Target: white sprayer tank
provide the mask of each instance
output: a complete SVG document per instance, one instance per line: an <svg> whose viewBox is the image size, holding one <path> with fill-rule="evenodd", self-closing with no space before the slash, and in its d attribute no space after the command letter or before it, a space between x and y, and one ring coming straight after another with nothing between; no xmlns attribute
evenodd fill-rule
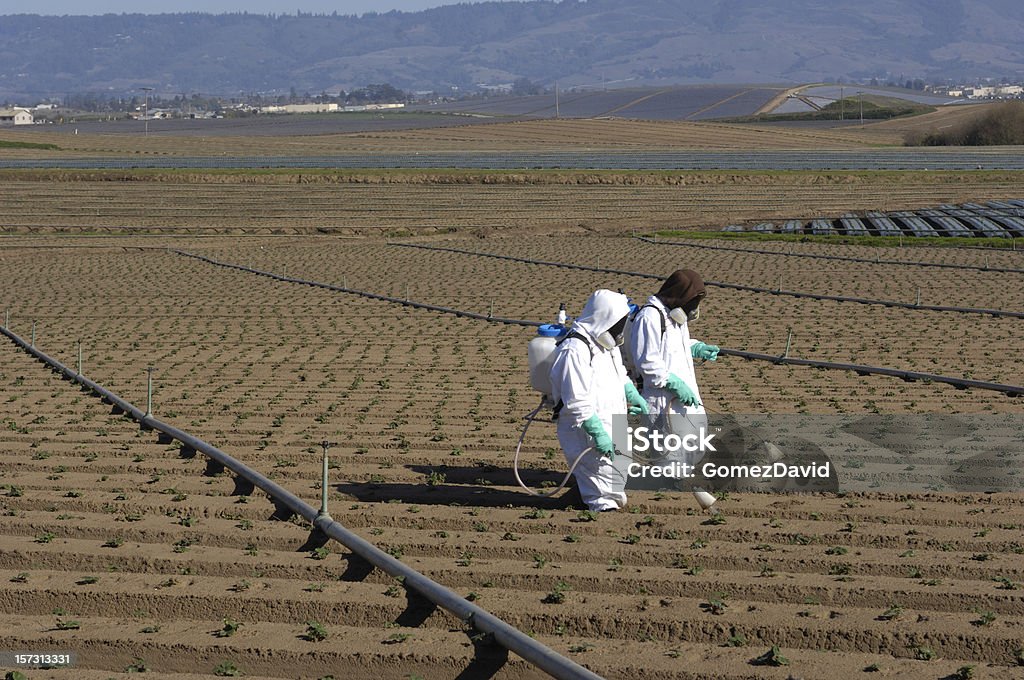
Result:
<svg viewBox="0 0 1024 680"><path fill-rule="evenodd" d="M550 372L553 365L557 339L569 331L566 327L559 324L545 324L538 327L537 334L528 344L528 357L531 388L550 398L552 391L550 379Z"/></svg>

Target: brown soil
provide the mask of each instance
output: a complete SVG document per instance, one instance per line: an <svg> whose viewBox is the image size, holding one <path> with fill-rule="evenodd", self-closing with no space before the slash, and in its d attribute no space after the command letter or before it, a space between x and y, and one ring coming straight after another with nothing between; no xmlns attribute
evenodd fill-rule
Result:
<svg viewBox="0 0 1024 680"><path fill-rule="evenodd" d="M11 171L0 174L5 186L0 196L0 233L114 233L407 235L458 232L508 233L564 231L614 233L684 227L719 228L734 222L837 216L849 211L912 209L965 201L1021 197L1024 193L1020 172L640 172L308 171L233 173L78 171Z"/></svg>
<svg viewBox="0 0 1024 680"><path fill-rule="evenodd" d="M228 270L150 247L172 246L275 271L497 315L545 320L564 299L572 313L595 287L622 287L638 298L656 282L397 247L380 241L331 238L15 237L5 239L0 280L15 331L28 338L35 320L37 345L71 366L83 339L84 373L138 404L145 404L145 366L156 366L155 413L265 472L309 502L318 501L319 440L334 440L331 507L334 518L429 575L607 678L848 678L876 664L874 677L943 678L970 664L984 678L1020 678L1024 495L934 493L823 495L732 494L720 504L726 523L712 524L687 495L632 492L628 511L588 521L566 499L536 503L516 487L508 467L524 414L536 403L525 376L526 329L418 311ZM71 649L79 655L77 669L26 672L29 678L116 678L140 658L153 678L209 678L224 661L261 678L447 678L451 677L540 678L517 657L502 666L491 647L476 649L459 621L407 599L399 584L379 572L367 572L336 543L321 560L310 551L308 525L270 519L274 507L262 496L238 496L231 476L208 474L202 457L188 458L58 378L5 340L0 350L0 649ZM724 346L779 352L792 325L794 354L1020 382L1016 321L806 301L712 289L699 331ZM811 264L780 256L670 248L625 239L543 236L463 239L444 243L482 251L663 273L686 263L713 279L774 286L781 270L786 288L908 299L926 282L926 301L1024 309L1017 275L846 263ZM997 394L724 358L701 367L702 390L718 411L1020 413L1020 402ZM529 480L559 480L564 469L552 429L536 425L525 447ZM986 255L973 251L914 251L913 255L974 264ZM777 668L750 663L777 644L790 665ZM795 244L808 252L875 253L874 249ZM303 640L309 620L327 628L323 642ZM568 584L563 604L543 602L561 581ZM241 624L232 636L216 637L226 618ZM1018 253L993 253L993 263L1015 264Z"/></svg>

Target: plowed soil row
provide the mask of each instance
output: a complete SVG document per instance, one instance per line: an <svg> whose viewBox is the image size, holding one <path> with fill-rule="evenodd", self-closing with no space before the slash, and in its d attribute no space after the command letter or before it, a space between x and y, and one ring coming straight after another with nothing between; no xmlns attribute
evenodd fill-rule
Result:
<svg viewBox="0 0 1024 680"><path fill-rule="evenodd" d="M8 149L4 155L26 158L139 154L143 155L190 156L311 156L373 151L399 153L473 150L477 151L639 149L663 150L667 148L720 149L843 149L902 143L901 134L885 129L877 133L868 126L862 130L806 130L709 123L608 120L542 120L455 127L438 130L423 129L402 131L280 136L189 136L175 135L87 134L73 135L41 129L3 131L3 139L54 144L61 150L49 151Z"/></svg>
<svg viewBox="0 0 1024 680"><path fill-rule="evenodd" d="M836 216L854 210L930 208L938 204L1021 196L1019 173L958 173L748 172L687 173L551 172L467 173L462 171L353 173L349 172L188 173L12 171L0 199L0 231L8 233L106 232L121 233L224 233L381 235L447 233L452 231L517 232L565 230L619 232L696 226L718 228L735 221Z"/></svg>

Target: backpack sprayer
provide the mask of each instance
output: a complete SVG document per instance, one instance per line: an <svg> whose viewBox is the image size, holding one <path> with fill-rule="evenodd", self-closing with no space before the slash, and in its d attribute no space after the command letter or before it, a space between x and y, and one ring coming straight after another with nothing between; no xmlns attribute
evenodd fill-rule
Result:
<svg viewBox="0 0 1024 680"><path fill-rule="evenodd" d="M527 486L521 479L518 468L518 463L522 445L529 427L543 408L555 408L551 395L552 391L550 375L558 343L568 335L570 322L567 318L565 304L561 303L556 323L540 325L537 334L528 344L528 360L531 387L542 394L540 404L525 417L526 423L518 442L513 463L513 470L517 483L530 495L540 498L548 498L562 490L568 483L576 467L583 458L592 451L594 447L589 447L575 460L559 485L549 492L537 492Z"/></svg>

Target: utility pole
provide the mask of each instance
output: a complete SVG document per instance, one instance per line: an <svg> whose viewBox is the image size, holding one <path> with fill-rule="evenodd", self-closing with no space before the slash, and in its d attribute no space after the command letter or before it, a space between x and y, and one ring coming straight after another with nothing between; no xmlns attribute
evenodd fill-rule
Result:
<svg viewBox="0 0 1024 680"><path fill-rule="evenodd" d="M844 121L844 88L841 84L840 89L840 121Z"/></svg>
<svg viewBox="0 0 1024 680"><path fill-rule="evenodd" d="M145 134L148 138L148 100L149 92L155 89L152 87L140 87L145 93L144 108Z"/></svg>

